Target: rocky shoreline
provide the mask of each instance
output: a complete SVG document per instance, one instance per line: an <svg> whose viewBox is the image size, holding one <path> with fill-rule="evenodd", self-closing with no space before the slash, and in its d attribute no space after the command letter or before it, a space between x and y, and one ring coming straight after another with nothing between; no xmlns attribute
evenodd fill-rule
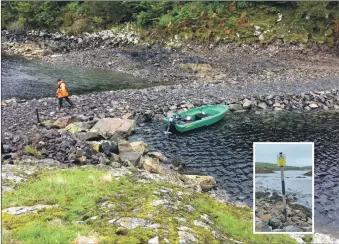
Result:
<svg viewBox="0 0 339 244"><path fill-rule="evenodd" d="M287 222L284 221L282 198L276 191L271 194L268 192L256 192L256 197L255 201L256 211L255 215L256 217L256 231L259 232L312 232L312 214L311 210L301 205L293 203L291 202L296 200L294 196L293 200L287 195Z"/></svg>
<svg viewBox="0 0 339 244"><path fill-rule="evenodd" d="M165 87L163 89L155 88L141 90L102 92L96 94L77 96L71 97L77 107L71 108L66 107L60 111L56 111L56 101L52 98L46 98L37 100L25 101L17 101L13 99L9 101L2 102L2 143L8 147L10 151L7 157L16 158L18 153L23 154L26 146L31 146L45 148L50 148L46 151L53 151L52 154L46 152L45 154L53 157L62 162L66 161L70 151L68 150L66 156L64 149L56 150L53 145L59 145L60 142L65 141L69 144L74 144L71 137L66 135L64 140L58 131L59 127L38 127L35 108L39 110L39 117L41 121L54 121L63 117L71 121L78 123L76 128L71 128L69 130L88 131L100 120L123 116L129 112L131 117L142 119L142 115L154 119L160 120L165 116L178 112L185 111L194 107L210 104L228 104L231 112L245 112L250 110L254 110L258 113L283 110L316 110L321 108L335 111L339 111L339 90L335 90L322 92L314 92L298 95L276 96L265 96L249 99L239 99L236 103L217 97L206 99L201 98L182 100L187 98L179 96L176 100L173 94L179 95L178 91ZM214 91L219 88L211 85ZM66 149L70 145L64 145ZM179 89L178 85L175 89ZM63 156L56 156L59 154Z"/></svg>
<svg viewBox="0 0 339 244"><path fill-rule="evenodd" d="M119 31L111 30L90 34L86 33L79 37L70 36L60 33L50 33L38 31L30 31L23 33L13 33L6 31L2 31L2 52L9 54L16 54L31 58L38 58L57 65L73 65L85 67L93 67L124 72L147 80L154 85L165 85L172 82L179 84L188 84L193 82L224 83L228 85L232 84L243 85L258 83L276 83L282 86L290 86L290 83L307 85L315 80L320 80L329 77L334 80L338 80L339 74L339 58L333 50L325 50L321 47L306 48L290 44L262 46L256 43L239 45L232 43L228 44L214 43L199 44L182 40L178 37L169 42L165 41L157 43L143 42L136 32L128 29ZM315 90L325 90L323 89L311 89Z"/></svg>

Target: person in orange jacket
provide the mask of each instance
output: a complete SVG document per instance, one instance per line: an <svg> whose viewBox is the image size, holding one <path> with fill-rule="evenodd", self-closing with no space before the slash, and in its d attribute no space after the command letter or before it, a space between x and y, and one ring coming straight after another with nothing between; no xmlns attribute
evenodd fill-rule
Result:
<svg viewBox="0 0 339 244"><path fill-rule="evenodd" d="M68 96L68 89L65 84L61 79L59 79L57 80L58 88L56 93L59 100L59 108L63 107L62 106L62 101L65 97L65 99L72 107L74 106L72 102L70 100Z"/></svg>

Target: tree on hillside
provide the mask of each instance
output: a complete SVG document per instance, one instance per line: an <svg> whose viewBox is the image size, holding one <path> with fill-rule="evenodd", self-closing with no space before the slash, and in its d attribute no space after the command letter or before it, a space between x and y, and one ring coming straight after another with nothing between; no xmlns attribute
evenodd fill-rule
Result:
<svg viewBox="0 0 339 244"><path fill-rule="evenodd" d="M133 16L133 8L134 3L128 2L113 2L99 1L97 2L88 2L89 7L90 11L89 12L91 15L94 21L95 21L99 24L102 24L105 29L111 24L126 22L130 21Z"/></svg>
<svg viewBox="0 0 339 244"><path fill-rule="evenodd" d="M60 13L60 9L56 2L49 2L51 1L41 2L30 2L2 2L2 24L3 28L14 29L21 30L29 28L34 29L48 29L52 30L56 29L57 25L56 21L57 17Z"/></svg>

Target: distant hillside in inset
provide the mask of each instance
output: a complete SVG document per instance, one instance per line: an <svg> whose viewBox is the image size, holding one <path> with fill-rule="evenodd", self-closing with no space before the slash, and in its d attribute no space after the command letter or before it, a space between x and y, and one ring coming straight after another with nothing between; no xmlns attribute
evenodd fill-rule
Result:
<svg viewBox="0 0 339 244"><path fill-rule="evenodd" d="M255 165L255 170L257 173L261 173L262 172L267 171L267 173L271 171L280 171L280 167L276 164L260 162L256 162ZM300 167L292 166L286 166L285 165L284 170L308 170L308 171L312 170L312 166L304 166Z"/></svg>

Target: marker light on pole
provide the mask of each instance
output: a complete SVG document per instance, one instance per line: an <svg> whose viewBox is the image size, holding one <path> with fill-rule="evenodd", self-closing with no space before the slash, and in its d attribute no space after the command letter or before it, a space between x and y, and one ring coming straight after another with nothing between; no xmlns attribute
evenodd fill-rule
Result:
<svg viewBox="0 0 339 244"><path fill-rule="evenodd" d="M277 164L281 169L281 179L282 187L283 205L283 213L285 217L285 223L287 220L287 215L286 200L285 189L284 172L284 166L286 166L286 156L281 151L278 155L277 160Z"/></svg>

